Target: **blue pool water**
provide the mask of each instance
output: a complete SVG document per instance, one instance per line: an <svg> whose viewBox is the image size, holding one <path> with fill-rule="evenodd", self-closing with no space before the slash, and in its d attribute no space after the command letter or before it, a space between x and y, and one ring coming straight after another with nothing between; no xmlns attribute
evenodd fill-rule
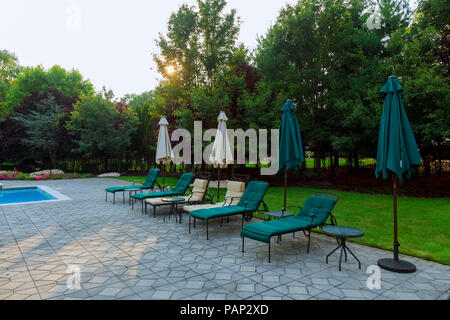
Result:
<svg viewBox="0 0 450 320"><path fill-rule="evenodd" d="M38 188L19 188L15 189L3 189L0 193L0 204L18 203L25 202L32 202L48 200L52 200L56 199L49 194Z"/></svg>

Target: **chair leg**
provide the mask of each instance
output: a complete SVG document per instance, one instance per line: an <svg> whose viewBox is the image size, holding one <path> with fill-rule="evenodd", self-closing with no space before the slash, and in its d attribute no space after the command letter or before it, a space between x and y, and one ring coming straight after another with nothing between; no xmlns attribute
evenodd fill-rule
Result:
<svg viewBox="0 0 450 320"><path fill-rule="evenodd" d="M123 191L123 204L125 204L125 191Z"/></svg>
<svg viewBox="0 0 450 320"><path fill-rule="evenodd" d="M105 201L106 203L107 199L108 192L105 192Z"/></svg>
<svg viewBox="0 0 450 320"><path fill-rule="evenodd" d="M343 254L344 249L345 245L341 245L341 249L339 263L339 271L341 271L342 253Z"/></svg>
<svg viewBox="0 0 450 320"><path fill-rule="evenodd" d="M242 236L242 253L244 253L244 241L245 237Z"/></svg>
<svg viewBox="0 0 450 320"><path fill-rule="evenodd" d="M113 194L113 204L115 204L115 191Z"/></svg>
<svg viewBox="0 0 450 320"><path fill-rule="evenodd" d="M311 229L308 229L308 233L307 237L308 235L308 240L307 253L309 253L310 245L310 241Z"/></svg>
<svg viewBox="0 0 450 320"><path fill-rule="evenodd" d="M153 206L153 216L156 217L156 206Z"/></svg>

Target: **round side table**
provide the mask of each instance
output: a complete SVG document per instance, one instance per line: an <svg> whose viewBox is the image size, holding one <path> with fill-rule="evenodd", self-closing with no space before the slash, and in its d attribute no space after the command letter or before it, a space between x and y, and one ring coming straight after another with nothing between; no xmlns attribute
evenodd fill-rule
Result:
<svg viewBox="0 0 450 320"><path fill-rule="evenodd" d="M162 198L161 201L166 202L171 204L169 214L169 220L172 213L175 213L176 218L176 222L178 222L178 216L177 218L178 210L178 204L182 202L185 202L185 198L178 197L175 197L171 198ZM181 214L180 216L180 224L181 222ZM165 217L164 215L163 221L165 221Z"/></svg>
<svg viewBox="0 0 450 320"><path fill-rule="evenodd" d="M359 265L359 269L361 269L361 263L359 260L348 247L346 244L346 238L356 238L364 236L364 232L360 229L351 227L341 226L327 226L322 229L325 234L336 237L338 242L339 246L336 248L326 256L326 262L328 265L328 257L340 248L339 271L341 271L341 265L343 252L345 256L345 261L347 261L347 251L358 261Z"/></svg>

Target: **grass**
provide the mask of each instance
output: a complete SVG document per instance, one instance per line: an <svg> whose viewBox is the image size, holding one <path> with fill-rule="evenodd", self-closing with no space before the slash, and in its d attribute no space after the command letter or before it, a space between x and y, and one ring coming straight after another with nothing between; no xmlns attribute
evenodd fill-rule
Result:
<svg viewBox="0 0 450 320"><path fill-rule="evenodd" d="M450 198L420 198L398 197L398 231L400 246L400 253L438 262L450 265L450 211ZM393 244L393 220L392 195L378 195L332 190L327 190L338 194L339 200L333 212L339 225L351 226L360 228L366 232L364 237L351 240L358 243L385 249L392 250ZM326 191L321 189L294 187L289 187L287 192L288 206L301 206L307 197L318 191ZM270 187L264 199L270 210L278 210L282 207L283 187ZM142 183L146 177L120 177L120 179ZM176 178L165 178L166 185L174 186L177 180ZM210 188L210 194L217 195L217 188ZM221 188L221 196L225 194L226 190ZM161 177L158 182L162 182ZM386 257L390 256L387 252Z"/></svg>

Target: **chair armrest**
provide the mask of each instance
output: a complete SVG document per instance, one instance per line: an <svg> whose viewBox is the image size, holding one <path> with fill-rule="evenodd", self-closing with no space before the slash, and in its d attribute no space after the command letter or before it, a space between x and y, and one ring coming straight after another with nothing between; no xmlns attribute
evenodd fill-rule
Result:
<svg viewBox="0 0 450 320"><path fill-rule="evenodd" d="M191 199L194 194L202 194L206 195L206 192L196 191L191 191L190 194L189 198L186 200L189 201Z"/></svg>
<svg viewBox="0 0 450 320"><path fill-rule="evenodd" d="M281 217L283 217L285 212L286 212L286 209L290 208L301 209L301 205L300 207L296 206L288 206L284 207L281 209L282 213Z"/></svg>
<svg viewBox="0 0 450 320"><path fill-rule="evenodd" d="M224 199L224 203L223 205L224 207L228 199L229 201L230 199L230 204L229 204L230 206L232 202L236 199L240 199L243 197L225 197Z"/></svg>
<svg viewBox="0 0 450 320"><path fill-rule="evenodd" d="M311 222L313 222L314 218L316 217L315 212L312 212L309 214L311 218Z"/></svg>

